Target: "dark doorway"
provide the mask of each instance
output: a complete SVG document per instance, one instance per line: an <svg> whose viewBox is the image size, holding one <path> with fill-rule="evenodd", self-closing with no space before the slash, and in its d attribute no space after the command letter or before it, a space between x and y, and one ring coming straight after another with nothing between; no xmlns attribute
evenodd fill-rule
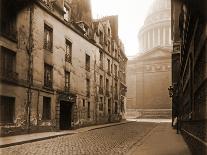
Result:
<svg viewBox="0 0 207 155"><path fill-rule="evenodd" d="M66 130L71 128L71 121L72 107L72 103L65 101L60 101L60 130Z"/></svg>

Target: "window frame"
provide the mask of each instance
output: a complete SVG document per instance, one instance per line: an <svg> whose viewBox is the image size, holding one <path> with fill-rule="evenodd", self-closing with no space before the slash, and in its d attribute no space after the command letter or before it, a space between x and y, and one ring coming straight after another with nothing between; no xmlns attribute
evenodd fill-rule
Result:
<svg viewBox="0 0 207 155"><path fill-rule="evenodd" d="M46 63L44 65L44 87L51 88L53 88L53 66ZM49 81L48 79L48 75L45 74L47 74L46 71L46 70L50 72L51 73L49 73L51 78L50 79Z"/></svg>
<svg viewBox="0 0 207 155"><path fill-rule="evenodd" d="M43 96L42 109L43 107L42 112L42 120L45 121L51 120L51 97ZM49 108L48 106L49 104Z"/></svg>
<svg viewBox="0 0 207 155"><path fill-rule="evenodd" d="M85 69L88 71L90 71L90 55L86 54L85 55Z"/></svg>
<svg viewBox="0 0 207 155"><path fill-rule="evenodd" d="M67 39L65 39L65 61L69 63L72 63L72 43Z"/></svg>
<svg viewBox="0 0 207 155"><path fill-rule="evenodd" d="M45 23L44 24L44 44L43 48L46 50L47 50L51 52L53 51L53 28L48 25ZM47 36L48 34L50 38L49 37L49 41L47 41Z"/></svg>
<svg viewBox="0 0 207 155"><path fill-rule="evenodd" d="M1 106L0 111L0 124L12 124L14 123L15 115L15 97L5 96L1 96L0 94L0 108ZM6 110L3 108L7 106L10 106L6 108L8 109ZM8 101L9 99L10 101L10 102ZM8 114L9 112L10 114L10 115ZM5 114L6 116L6 117L4 116ZM5 102L3 101L6 100ZM10 109L12 110L9 110Z"/></svg>

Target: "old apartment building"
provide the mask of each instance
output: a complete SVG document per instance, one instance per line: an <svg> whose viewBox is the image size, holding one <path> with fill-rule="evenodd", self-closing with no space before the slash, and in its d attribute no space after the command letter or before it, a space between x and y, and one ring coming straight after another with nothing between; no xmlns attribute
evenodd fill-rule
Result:
<svg viewBox="0 0 207 155"><path fill-rule="evenodd" d="M172 90L173 108L173 116L178 118L179 128L184 136L191 149L194 154L207 154L207 102L206 98L207 94L207 81L206 83L207 75L207 16L206 12L207 6L207 2L204 0L192 1L194 0L172 0L172 36L173 42L172 65L172 75L173 75L171 92Z"/></svg>
<svg viewBox="0 0 207 155"><path fill-rule="evenodd" d="M113 16L105 17L101 19L93 20L91 15L90 0L59 0L55 1L45 0L24 1L1 0L1 20L0 53L1 64L0 77L0 131L1 135L9 135L20 134L28 132L54 131L59 130L75 128L92 124L111 122L120 120L124 117L126 96L126 77L125 72L127 59L125 55L123 45L118 37L118 16Z"/></svg>

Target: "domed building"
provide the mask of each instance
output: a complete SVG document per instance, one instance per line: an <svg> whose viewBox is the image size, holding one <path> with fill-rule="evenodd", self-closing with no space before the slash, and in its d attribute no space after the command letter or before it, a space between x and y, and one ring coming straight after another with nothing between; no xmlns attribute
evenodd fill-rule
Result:
<svg viewBox="0 0 207 155"><path fill-rule="evenodd" d="M129 58L128 62L127 71L127 104L128 114L132 114L137 117L162 117L166 118L171 116L171 101L168 94L168 88L171 83L171 53L172 49L171 36L171 0L154 0L142 27L138 34L139 44L139 55Z"/></svg>
<svg viewBox="0 0 207 155"><path fill-rule="evenodd" d="M140 51L144 52L149 50L153 48L158 46L165 47L171 47L171 5L170 0L155 0L152 5L146 18L144 22L144 24L140 31L138 36L139 42Z"/></svg>

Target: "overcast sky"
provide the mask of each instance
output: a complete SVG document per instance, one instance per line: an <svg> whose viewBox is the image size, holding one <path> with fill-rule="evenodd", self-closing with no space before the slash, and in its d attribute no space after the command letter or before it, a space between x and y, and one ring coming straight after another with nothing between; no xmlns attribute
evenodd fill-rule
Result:
<svg viewBox="0 0 207 155"><path fill-rule="evenodd" d="M150 6L151 5L153 0L91 0L93 18L98 18L109 15L118 15L119 17L119 36L122 41L124 44L125 48L125 52L127 56L132 56L139 52L138 47L138 39L137 37L139 30L143 24L148 11Z"/></svg>

